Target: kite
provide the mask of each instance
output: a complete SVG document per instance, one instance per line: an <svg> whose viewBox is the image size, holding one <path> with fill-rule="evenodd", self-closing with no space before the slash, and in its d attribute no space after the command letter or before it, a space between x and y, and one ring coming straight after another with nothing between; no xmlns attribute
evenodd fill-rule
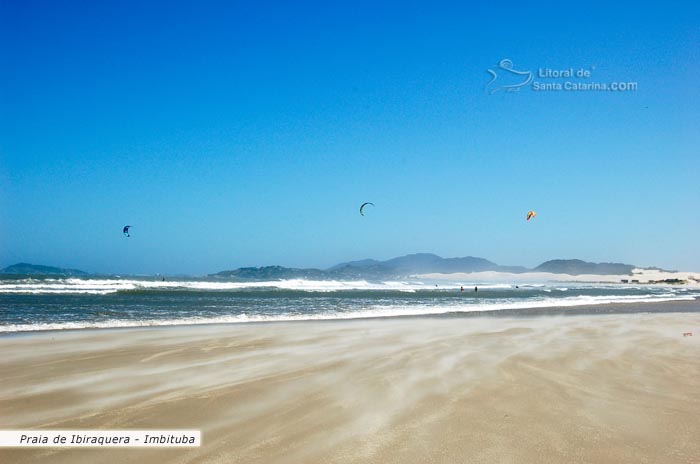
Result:
<svg viewBox="0 0 700 464"><path fill-rule="evenodd" d="M531 210L527 212L526 216L526 220L529 221L533 218L536 217L536 213L532 210Z"/></svg>
<svg viewBox="0 0 700 464"><path fill-rule="evenodd" d="M366 202L361 205L359 210L361 215L364 216L363 211L364 207L367 205L375 206L374 205L374 204L370 202Z"/></svg>
<svg viewBox="0 0 700 464"><path fill-rule="evenodd" d="M127 225L123 227L123 233L126 237L130 237L129 230L132 226L128 225Z"/></svg>

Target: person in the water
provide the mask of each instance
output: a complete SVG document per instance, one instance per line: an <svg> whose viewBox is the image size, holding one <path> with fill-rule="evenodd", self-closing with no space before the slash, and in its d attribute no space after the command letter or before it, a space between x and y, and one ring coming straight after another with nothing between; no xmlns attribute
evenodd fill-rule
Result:
<svg viewBox="0 0 700 464"><path fill-rule="evenodd" d="M478 291L478 287L476 286L475 285L474 291L477 292Z"/></svg>

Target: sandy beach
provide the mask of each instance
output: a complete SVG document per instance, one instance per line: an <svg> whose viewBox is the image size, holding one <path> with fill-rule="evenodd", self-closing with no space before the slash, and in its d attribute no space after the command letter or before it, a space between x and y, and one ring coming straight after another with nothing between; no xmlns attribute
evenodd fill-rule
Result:
<svg viewBox="0 0 700 464"><path fill-rule="evenodd" d="M174 463L472 463L698 463L700 454L700 312L560 316L401 318L347 321L251 324L48 332L0 337L0 429L201 429L203 446L185 449L0 449L0 463L93 463L97 462Z"/></svg>

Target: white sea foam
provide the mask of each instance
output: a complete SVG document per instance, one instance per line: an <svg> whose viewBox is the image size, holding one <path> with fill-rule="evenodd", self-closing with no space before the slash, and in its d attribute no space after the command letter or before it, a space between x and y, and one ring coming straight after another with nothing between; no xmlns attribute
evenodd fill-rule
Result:
<svg viewBox="0 0 700 464"><path fill-rule="evenodd" d="M268 289L293 290L315 292L330 292L348 290L390 290L408 292L414 292L418 290L435 288L432 286L417 282L390 281L375 283L371 283L363 280L353 281L316 281L297 279L257 282L225 282L203 281L155 281L128 279L71 279L48 279L39 281L32 279L26 279L19 281L8 281L0 283L0 294L107 294L121 291L154 290L232 291L250 289Z"/></svg>
<svg viewBox="0 0 700 464"><path fill-rule="evenodd" d="M507 290L516 288L516 284L496 283L453 282L436 284L413 281L397 281L369 282L364 280L348 281L328 280L328 281L296 279L255 282L232 282L193 280L163 281L128 279L89 279L68 278L64 279L26 279L10 281L0 281L0 294L86 294L103 295L125 291L151 290L156 291L178 290L187 291L235 291L261 289L280 290L291 290L313 292L332 292L354 290L415 292L421 290L444 290L477 287L481 290ZM546 284L523 284L518 287L524 289L551 291ZM556 290L565 291L569 288L556 288Z"/></svg>
<svg viewBox="0 0 700 464"><path fill-rule="evenodd" d="M0 326L0 332L14 332L83 329L143 327L156 326L244 323L265 322L280 322L326 320L341 320L371 318L381 318L405 316L422 316L461 313L559 307L572 307L590 305L623 304L681 301L694 301L696 297L689 295L678 295L670 293L637 296L631 295L607 296L578 296L562 298L538 298L517 301L507 300L494 300L475 303L471 302L448 305L378 305L367 308L343 312L330 311L306 314L296 314L285 313L273 315L241 314L212 317L195 316L182 318L129 320L119 319L96 321L64 322L28 324L13 324Z"/></svg>

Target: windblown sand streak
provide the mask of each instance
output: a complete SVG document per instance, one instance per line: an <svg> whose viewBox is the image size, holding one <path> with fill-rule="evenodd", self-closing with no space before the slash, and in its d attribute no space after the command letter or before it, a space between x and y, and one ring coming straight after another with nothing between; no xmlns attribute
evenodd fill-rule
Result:
<svg viewBox="0 0 700 464"><path fill-rule="evenodd" d="M0 338L2 382L0 386L1 428L201 429L203 447L189 450L165 449L0 449L1 462L239 462L243 463L456 462L645 462L688 463L700 461L700 337L682 337L683 332L700 332L700 314L693 313L517 318L422 318L158 328L47 333Z"/></svg>

